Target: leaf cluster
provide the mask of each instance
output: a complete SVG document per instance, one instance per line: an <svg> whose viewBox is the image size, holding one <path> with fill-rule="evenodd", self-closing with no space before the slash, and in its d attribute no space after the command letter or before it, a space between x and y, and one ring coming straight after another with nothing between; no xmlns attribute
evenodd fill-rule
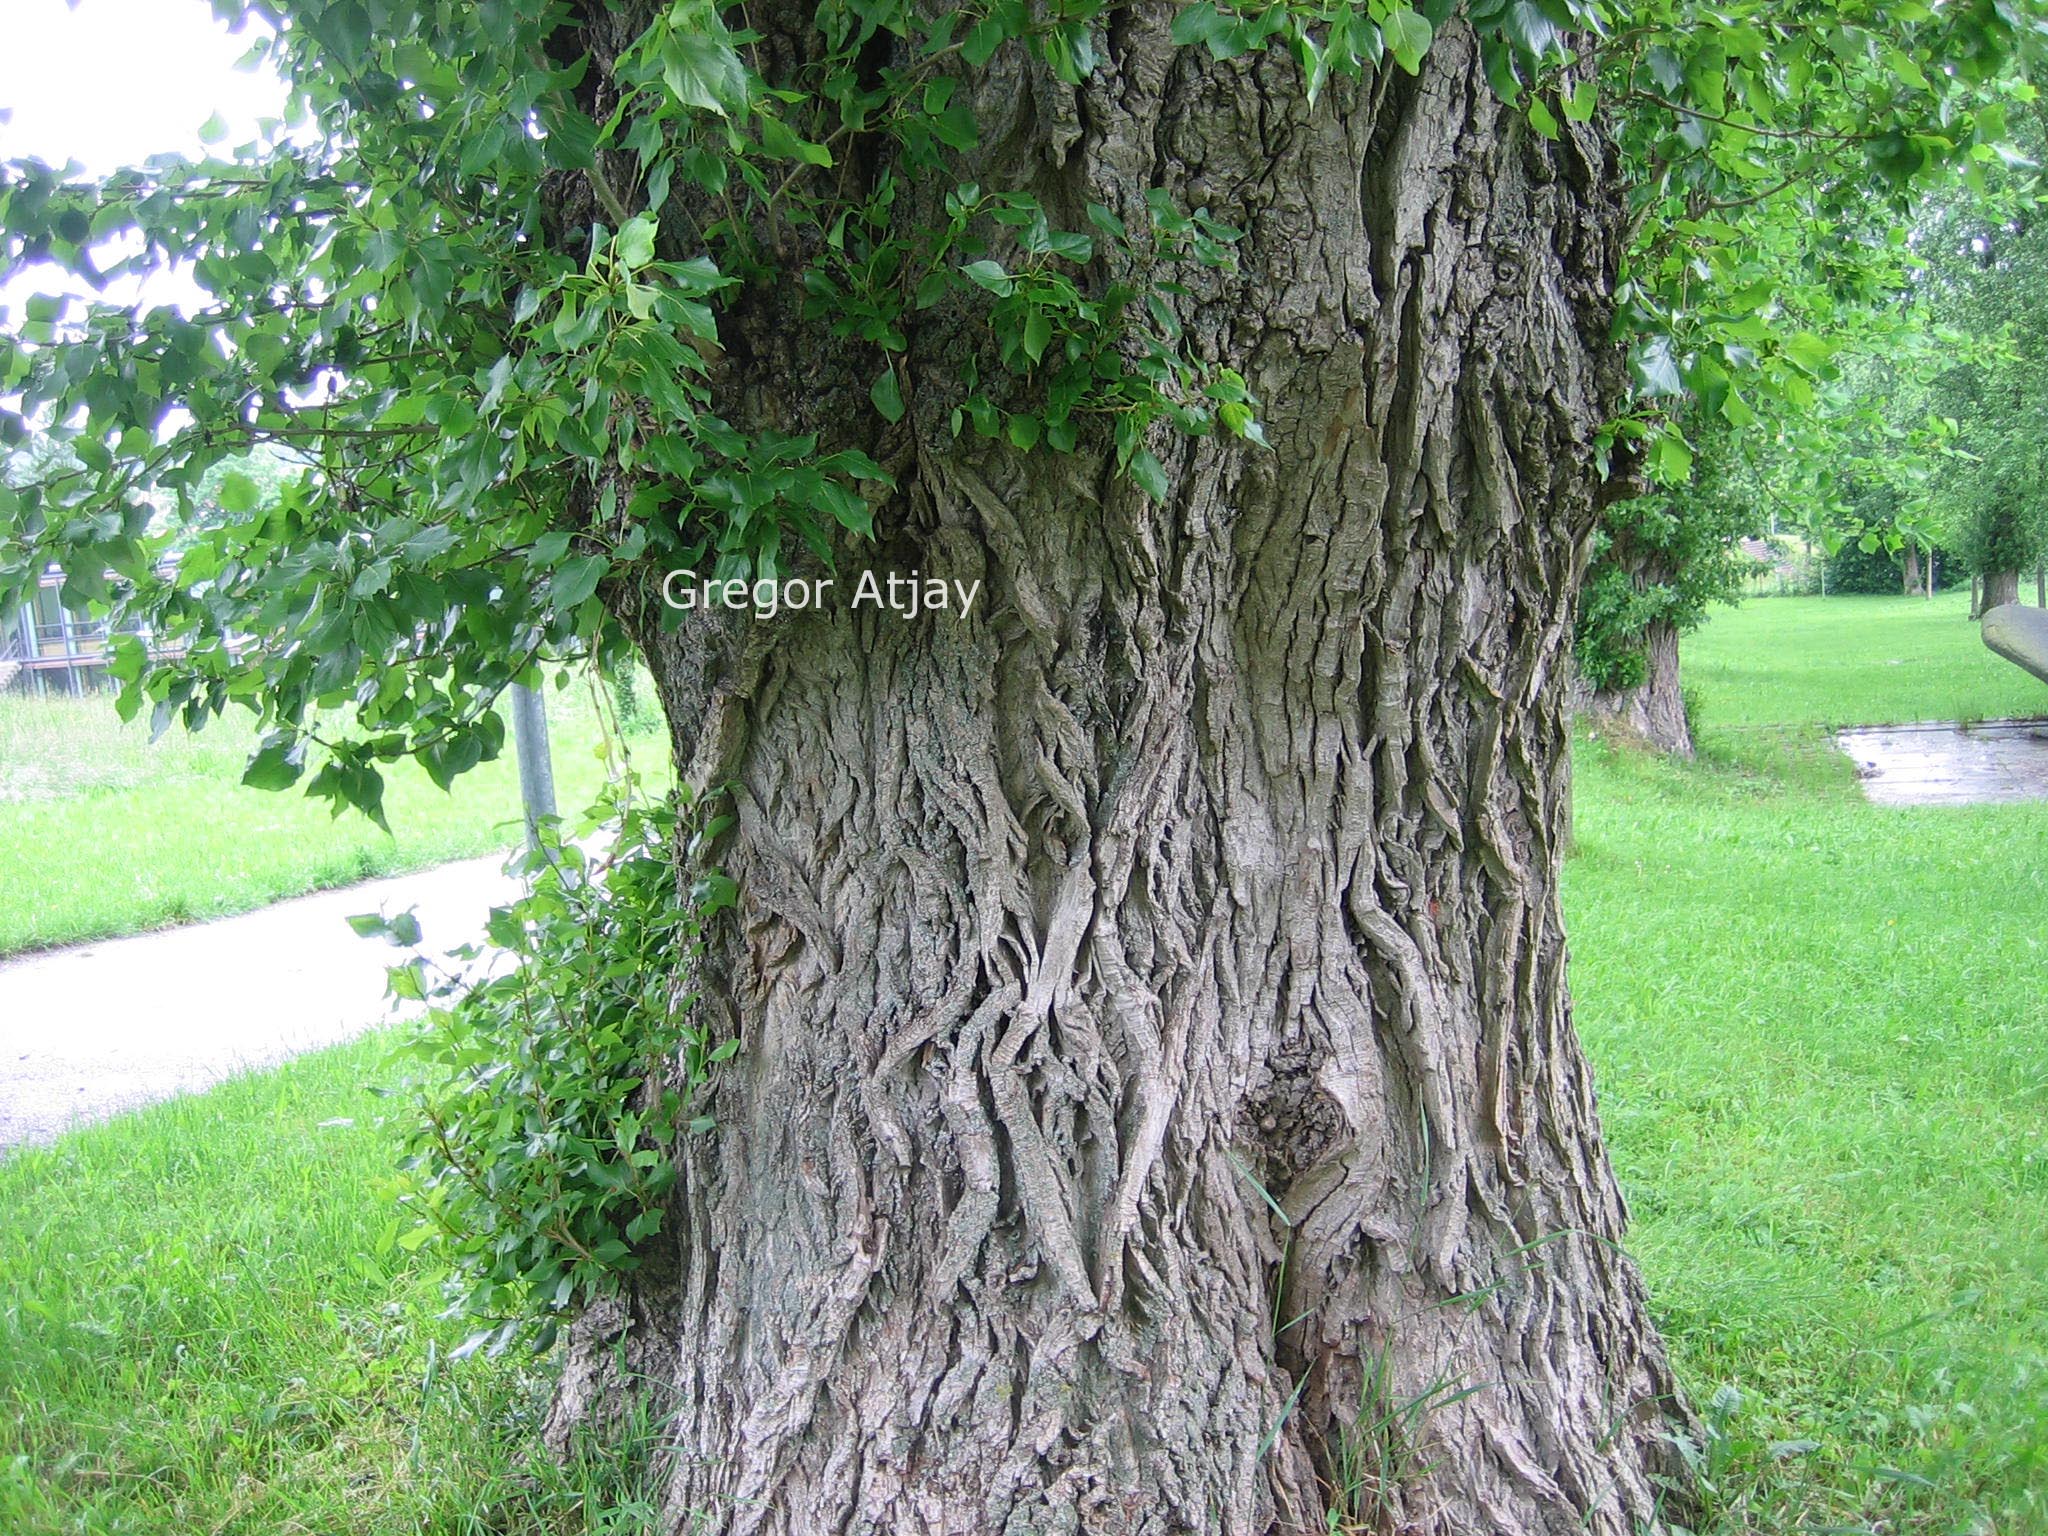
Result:
<svg viewBox="0 0 2048 1536"><path fill-rule="evenodd" d="M722 828L722 818L704 818L686 791L670 802L638 802L627 780L589 831L602 851L591 853L546 825L539 848L524 859L525 893L489 916L490 951L458 950L456 970L435 972L418 959L392 970L393 992L428 1005L421 1025L400 1052L410 1069L402 1094L409 1107L402 1246L430 1250L448 1266L451 1313L484 1322L466 1347L500 1349L524 1333L546 1349L559 1322L638 1268L661 1230L680 1137L711 1127L693 1108L711 1074L740 1048L738 1039L711 1040L693 1009L691 978L706 925L734 899L733 884L695 856ZM417 945L418 924L409 916L356 919L358 930Z"/></svg>

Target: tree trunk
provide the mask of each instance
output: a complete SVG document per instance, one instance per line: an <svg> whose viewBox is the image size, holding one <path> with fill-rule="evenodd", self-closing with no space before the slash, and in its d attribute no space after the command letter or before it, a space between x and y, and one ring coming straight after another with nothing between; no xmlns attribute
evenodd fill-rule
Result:
<svg viewBox="0 0 2048 1536"><path fill-rule="evenodd" d="M2015 570L2001 570L1984 573L1977 616L2001 606L2018 602L2019 586L2019 573Z"/></svg>
<svg viewBox="0 0 2048 1536"><path fill-rule="evenodd" d="M1662 620L1651 622L1644 635L1645 676L1635 687L1589 692L1582 704L1582 713L1638 737L1662 751L1690 757L1694 750L1681 689L1679 636L1674 624Z"/></svg>
<svg viewBox="0 0 2048 1536"><path fill-rule="evenodd" d="M1246 228L1235 272L1174 271L1194 292L1170 299L1202 354L1243 368L1273 447L1153 435L1170 483L1157 505L1119 476L1100 437L1065 457L950 434L963 359L1000 376L972 310L919 316L908 356L909 418L886 432L865 401L877 363L767 298L735 312L722 385L736 419L865 440L899 477L870 547L840 557L840 593L867 567L983 584L976 608L903 619L836 601L809 613L659 626L649 592L612 594L648 654L688 780L731 785L736 821L714 852L743 894L700 969L703 1018L743 1044L707 1098L717 1129L686 1141L669 1223L625 1294L576 1326L549 1433L614 1416L638 1389L660 1399L668 1528L752 1533L1321 1532L1332 1504L1361 1528L1494 1536L1654 1528L1678 1399L1632 1263L1568 997L1558 895L1573 602L1594 520L1593 438L1622 388L1608 309L1623 220L1610 147L1587 126L1546 143L1495 100L1465 25L1446 25L1417 80L1393 70L1306 107L1296 66L1279 52L1222 62L1169 44L1169 6L1116 12L1096 72L1077 90L1006 54L977 90L983 185L1031 188L1075 228L1093 199L1142 229L1148 187Z"/></svg>
<svg viewBox="0 0 2048 1536"><path fill-rule="evenodd" d="M1906 543L1904 550L1904 559L1902 581L1903 594L1909 596L1916 595L1921 584L1921 575L1919 554L1916 546Z"/></svg>
<svg viewBox="0 0 2048 1536"><path fill-rule="evenodd" d="M2036 576L2037 607L2048 609L2048 562L2037 561Z"/></svg>
<svg viewBox="0 0 2048 1536"><path fill-rule="evenodd" d="M1975 620L1981 616L1985 606L1982 600L1984 585L1983 576L1973 573L1971 580L1969 611L1970 619Z"/></svg>

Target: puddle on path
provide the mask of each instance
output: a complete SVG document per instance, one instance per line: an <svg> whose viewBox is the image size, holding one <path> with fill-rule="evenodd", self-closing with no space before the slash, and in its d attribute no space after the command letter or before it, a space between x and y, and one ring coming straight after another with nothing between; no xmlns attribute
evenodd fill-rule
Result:
<svg viewBox="0 0 2048 1536"><path fill-rule="evenodd" d="M1874 803L1896 805L1952 805L2018 802L2048 798L2048 720L2008 720L1962 725L1939 722L1838 731L1836 741L1856 764L1866 797Z"/></svg>

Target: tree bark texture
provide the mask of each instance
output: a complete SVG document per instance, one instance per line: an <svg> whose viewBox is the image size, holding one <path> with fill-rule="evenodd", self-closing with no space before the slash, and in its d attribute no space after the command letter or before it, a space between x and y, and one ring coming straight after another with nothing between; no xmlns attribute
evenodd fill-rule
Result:
<svg viewBox="0 0 2048 1536"><path fill-rule="evenodd" d="M1646 629L1643 640L1645 672L1642 682L1632 687L1587 692L1581 704L1581 713L1635 736L1662 751L1688 757L1694 752L1682 693L1678 631L1673 623L1654 620Z"/></svg>
<svg viewBox="0 0 2048 1536"><path fill-rule="evenodd" d="M864 565L984 584L974 613L903 619L848 609L659 626L647 590L611 593L646 650L690 781L731 785L737 823L714 853L743 893L701 976L704 1018L744 1043L705 1103L718 1128L688 1141L668 1228L627 1293L578 1324L550 1428L556 1438L647 1390L660 1399L669 1525L739 1533L1322 1532L1333 1504L1362 1531L1631 1535L1656 1523L1676 1391L1645 1306L1570 1009L1559 901L1573 605L1594 517L1593 435L1622 388L1608 306L1622 226L1611 149L1585 126L1546 143L1495 100L1464 24L1446 25L1421 72L1335 85L1313 111L1280 52L1221 62L1169 43L1169 6L1112 12L1095 74L1076 90L1008 50L975 82L984 186L1032 189L1069 229L1099 200L1140 230L1148 187L1245 228L1235 272L1174 270L1194 291L1172 301L1200 353L1244 370L1273 447L1154 434L1171 483L1162 505L1121 479L1100 437L1070 456L1021 452L947 430L966 361L999 376L972 306L917 317L908 360L910 415L887 431L865 401L878 366L768 294L730 317L723 380L738 421L868 443L900 485L837 573L846 591Z"/></svg>
<svg viewBox="0 0 2048 1536"><path fill-rule="evenodd" d="M1983 573L1977 616L2004 605L2018 602L2019 574L2017 570L1999 570Z"/></svg>
<svg viewBox="0 0 2048 1536"><path fill-rule="evenodd" d="M1918 548L1909 542L1905 545L1902 584L1903 594L1909 596L1918 595L1922 579Z"/></svg>

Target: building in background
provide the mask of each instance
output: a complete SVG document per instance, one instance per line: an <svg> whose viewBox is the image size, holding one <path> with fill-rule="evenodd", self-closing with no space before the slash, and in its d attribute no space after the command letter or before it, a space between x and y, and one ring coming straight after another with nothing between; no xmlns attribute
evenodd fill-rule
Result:
<svg viewBox="0 0 2048 1536"><path fill-rule="evenodd" d="M105 684L109 623L80 609L67 608L62 601L63 573L53 566L44 573L33 601L10 614L0 614L0 692L46 693L55 690L77 694ZM140 625L133 621L122 626L124 631L142 633Z"/></svg>

